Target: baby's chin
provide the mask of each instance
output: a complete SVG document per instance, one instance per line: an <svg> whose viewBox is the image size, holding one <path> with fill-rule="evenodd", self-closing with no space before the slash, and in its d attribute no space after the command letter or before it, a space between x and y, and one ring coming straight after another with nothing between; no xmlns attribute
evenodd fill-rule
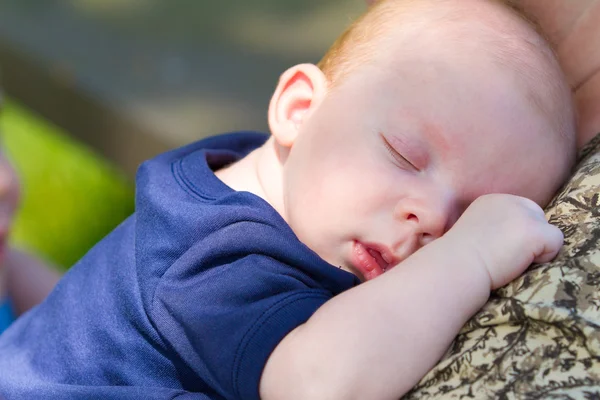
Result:
<svg viewBox="0 0 600 400"><path fill-rule="evenodd" d="M345 261L335 257L325 257L321 254L317 253L322 259L334 267L341 270L345 271L354 275L362 282L366 281L365 277L360 273L360 271L349 263Z"/></svg>

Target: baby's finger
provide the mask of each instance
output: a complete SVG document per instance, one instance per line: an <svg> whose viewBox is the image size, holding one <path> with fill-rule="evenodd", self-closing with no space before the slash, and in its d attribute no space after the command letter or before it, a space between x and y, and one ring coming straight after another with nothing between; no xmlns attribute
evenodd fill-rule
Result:
<svg viewBox="0 0 600 400"><path fill-rule="evenodd" d="M534 259L534 263L543 263L548 262L554 259L560 250L564 242L564 236L560 229L555 226L548 224L542 231L543 238L542 238L544 245L541 251Z"/></svg>
<svg viewBox="0 0 600 400"><path fill-rule="evenodd" d="M523 204L524 205L525 205L528 210L530 215L535 219L541 221L547 221L547 219L543 210L538 204L531 200L526 198L522 198Z"/></svg>

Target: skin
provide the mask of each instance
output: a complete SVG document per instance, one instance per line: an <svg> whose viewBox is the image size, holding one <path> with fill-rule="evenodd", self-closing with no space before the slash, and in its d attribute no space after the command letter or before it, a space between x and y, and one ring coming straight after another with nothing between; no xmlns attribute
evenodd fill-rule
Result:
<svg viewBox="0 0 600 400"><path fill-rule="evenodd" d="M581 148L600 132L600 46L600 0L520 0L519 3L538 20L540 25L554 46L561 65L573 90L579 116L578 139L578 147Z"/></svg>
<svg viewBox="0 0 600 400"><path fill-rule="evenodd" d="M323 359L335 353L335 348L339 348L341 353L354 353L346 350L357 343L348 342L344 329L362 328L364 323L379 322L381 318L392 319L398 307L393 307L404 299L389 295L384 289L391 287L396 291L393 285L402 279L402 274L418 280L419 271L423 271L423 285L419 291L427 301L422 304L423 316L434 312L440 301L447 301L444 309L453 309L457 302L473 302L474 308L487 297L487 290L475 293L470 277L463 276L470 271L461 268L470 260L478 265L482 260L472 261L473 255L462 252L453 256L436 258L434 252L419 251L403 263L404 268L397 268L385 275L394 278L374 280L357 288L354 300L344 295L326 305L311 324L315 326L324 321L323 326L335 328L330 335L318 336L318 329L307 326L285 339L289 342L300 342L304 333L310 339L310 334L316 335L313 343L325 342L321 348L327 349ZM589 47L600 40L600 0L529 0L521 2L535 15L539 17L542 27L548 31L567 75L573 86L580 115L578 137L578 145L582 146L600 131L600 62L595 47ZM537 208L519 198L498 196L487 196L472 205L453 228L443 238L432 243L428 248L440 248L459 237L462 221L474 220L470 226L472 238L532 232L524 237L518 236L511 244L522 247L504 253L528 254L526 249L536 249L530 255L541 254L541 260L552 257L551 246L540 252L539 245L552 240L539 238L552 235L552 230L547 230ZM368 385L353 393L357 385L347 385L347 390L334 384L347 377L346 367L356 360L340 358L336 360L338 369L326 370L315 363L312 376L300 374L281 381L282 385L290 383L288 390L280 398L290 399L290 393L298 393L300 398L323 398L328 393L334 393L330 398L392 398L390 391L399 389L392 384L397 380L399 370L394 370L392 375L380 370L367 371L364 367L354 372L361 378L379 376L387 380L386 386L391 388L380 397L360 397L373 385ZM273 371L291 350L283 343L270 360L261 383L262 398L278 398L278 389L273 387L276 375ZM477 225L479 213L484 217L488 211L487 206L494 206L505 213L497 215L498 230L486 231L483 220ZM446 298L438 289L446 285L446 277L456 283L463 279L469 283L469 289ZM247 181L239 186L255 190L259 188L276 185L277 181L266 176L259 184L253 181ZM253 157L247 160L250 170L239 175L252 175L256 169L264 169L267 164ZM283 132L277 144L272 142L274 160L280 160L279 153L285 153L279 146L289 140ZM389 326L390 336L375 336L379 342L400 337L404 330ZM285 365L283 369L295 373L309 362L299 357L297 362ZM292 125L300 123L306 111L297 111L286 121ZM444 271L435 270L434 281L429 271L442 263L447 266ZM503 278L481 276L482 281L499 283ZM336 314L348 316L345 326L333 326L344 321L335 318ZM419 322L418 315L406 316L406 324ZM344 307L349 304L358 305L357 312L349 313ZM371 321L353 320L349 317L371 316ZM390 358L394 357L399 350L390 345ZM315 396L305 395L306 388L314 388ZM378 364L363 354L369 366ZM0 196L0 203L4 204L10 197ZM409 303L414 300L407 291L405 298ZM408 348L408 356L421 350ZM375 355L376 360L385 359L385 355ZM319 349L308 347L312 355ZM335 346L338 338L344 339L339 346ZM331 371L341 371L335 376L331 377ZM6 164L0 163L1 171L5 170ZM411 375L413 368L409 367L405 371ZM424 339L431 329L422 332ZM359 314L359 310L367 310L368 314ZM327 317L331 319L330 325L325 324ZM478 266L472 272L482 272ZM331 367L330 363L324 363L323 367ZM374 331L366 331L367 336ZM441 320L440 325L447 327Z"/></svg>
<svg viewBox="0 0 600 400"><path fill-rule="evenodd" d="M578 115L577 145L580 150L600 131L600 47L596 45L600 42L600 0L516 0L517 4L521 6L535 18L554 47L560 63L573 89ZM365 0L369 6L378 0Z"/></svg>
<svg viewBox="0 0 600 400"><path fill-rule="evenodd" d="M422 33L415 32L421 51L408 54L397 47L352 74L333 90L329 91L326 79L317 67L302 64L283 75L282 89L274 94L272 108L281 107L269 113L273 139L248 159L217 174L230 186L255 193L273 205L302 241L327 261L365 279L372 279L444 233L475 198L490 193L518 194L545 205L557 188L567 168L560 142L548 138L551 121L538 114L511 70L500 68L486 56L464 60L450 54L474 53L468 44L456 39L454 48L436 37L424 38ZM253 164L259 166L252 177ZM294 123L287 124L290 115Z"/></svg>
<svg viewBox="0 0 600 400"><path fill-rule="evenodd" d="M562 232L548 224L540 207L524 195L543 205L555 190L566 165L554 162L562 158L560 144L540 146L552 142L545 134L549 121L532 111L511 74L480 54L470 57L468 65L456 65L456 60L440 58L438 45L446 49L454 44L441 40L422 43L420 55L399 58L395 47L390 48L375 61L356 70L331 92L319 68L305 64L284 72L270 105L269 121L273 137L262 147L216 175L235 190L248 190L264 198L288 221L300 239L328 262L357 274L368 282L329 300L304 324L287 335L269 358L261 380L260 392L263 399L297 398L372 399L396 399L412 387L440 357L465 321L486 302L490 291L516 278L531 262L552 260L562 244ZM484 7L479 19L498 11ZM431 73L437 68L445 74ZM379 258L369 250L381 252Z"/></svg>
<svg viewBox="0 0 600 400"><path fill-rule="evenodd" d="M583 147L596 133L600 132L600 47L593 45L600 40L600 26L597 22L600 17L600 0L575 0L567 2L563 0L523 0L518 2L537 19L556 49L558 57L570 83L573 87L579 116L578 147ZM3 275L8 274L13 298L19 310L24 311L44 298L58 279L58 274L35 258L25 262L26 256L13 258L14 262L0 263L0 283ZM0 155L0 175L13 177L10 185L2 186L4 180L0 180L0 209L5 215L3 221L10 221L15 209L14 205L18 195L18 180L3 155ZM2 246L0 250L4 253L20 254L4 247L8 225L0 226L2 234ZM28 283L36 282L34 290L28 289ZM4 285L0 284L0 292L4 291ZM26 267L18 268L22 262Z"/></svg>
<svg viewBox="0 0 600 400"><path fill-rule="evenodd" d="M328 262L368 279L381 275L383 268L374 265L358 268L361 248L387 254L383 263L390 267L406 258L424 245L441 236L476 198L489 193L508 193L521 195L544 205L557 188L567 164L556 163L560 150L557 143L554 150L557 157L548 157L547 148L538 145L547 141L544 133L549 129L547 120L535 115L511 76L482 60L470 59L469 65L457 65L454 60L439 60L440 49L433 43L422 46L432 53L421 52L412 59L389 53L376 64L358 70L332 92L326 94L300 128L283 165L281 192L269 192L265 196L284 206L278 210L301 240ZM490 73L498 77L492 83L486 78ZM538 171L548 171L541 180ZM317 79L323 79L316 70Z"/></svg>

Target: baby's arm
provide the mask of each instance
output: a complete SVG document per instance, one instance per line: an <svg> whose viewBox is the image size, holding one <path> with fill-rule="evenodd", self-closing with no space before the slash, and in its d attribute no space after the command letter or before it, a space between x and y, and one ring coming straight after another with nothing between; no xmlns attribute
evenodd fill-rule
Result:
<svg viewBox="0 0 600 400"><path fill-rule="evenodd" d="M530 200L508 195L489 195L475 202L447 234L419 251L381 277L361 285L330 300L303 325L288 334L271 355L263 372L260 389L262 399L396 399L409 390L440 358L467 319L485 303L491 289L502 286L519 275L533 261L541 262L553 259L562 244L562 233L547 223L541 209Z"/></svg>

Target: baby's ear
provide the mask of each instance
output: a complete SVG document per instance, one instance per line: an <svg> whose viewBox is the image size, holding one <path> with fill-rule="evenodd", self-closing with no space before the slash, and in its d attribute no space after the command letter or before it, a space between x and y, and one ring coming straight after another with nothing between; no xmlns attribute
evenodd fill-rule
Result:
<svg viewBox="0 0 600 400"><path fill-rule="evenodd" d="M268 119L270 130L275 139L281 146L288 147L292 146L302 124L308 116L318 105L325 95L327 90L327 79L320 69L312 64L300 64L289 69L282 74L269 106Z"/></svg>

